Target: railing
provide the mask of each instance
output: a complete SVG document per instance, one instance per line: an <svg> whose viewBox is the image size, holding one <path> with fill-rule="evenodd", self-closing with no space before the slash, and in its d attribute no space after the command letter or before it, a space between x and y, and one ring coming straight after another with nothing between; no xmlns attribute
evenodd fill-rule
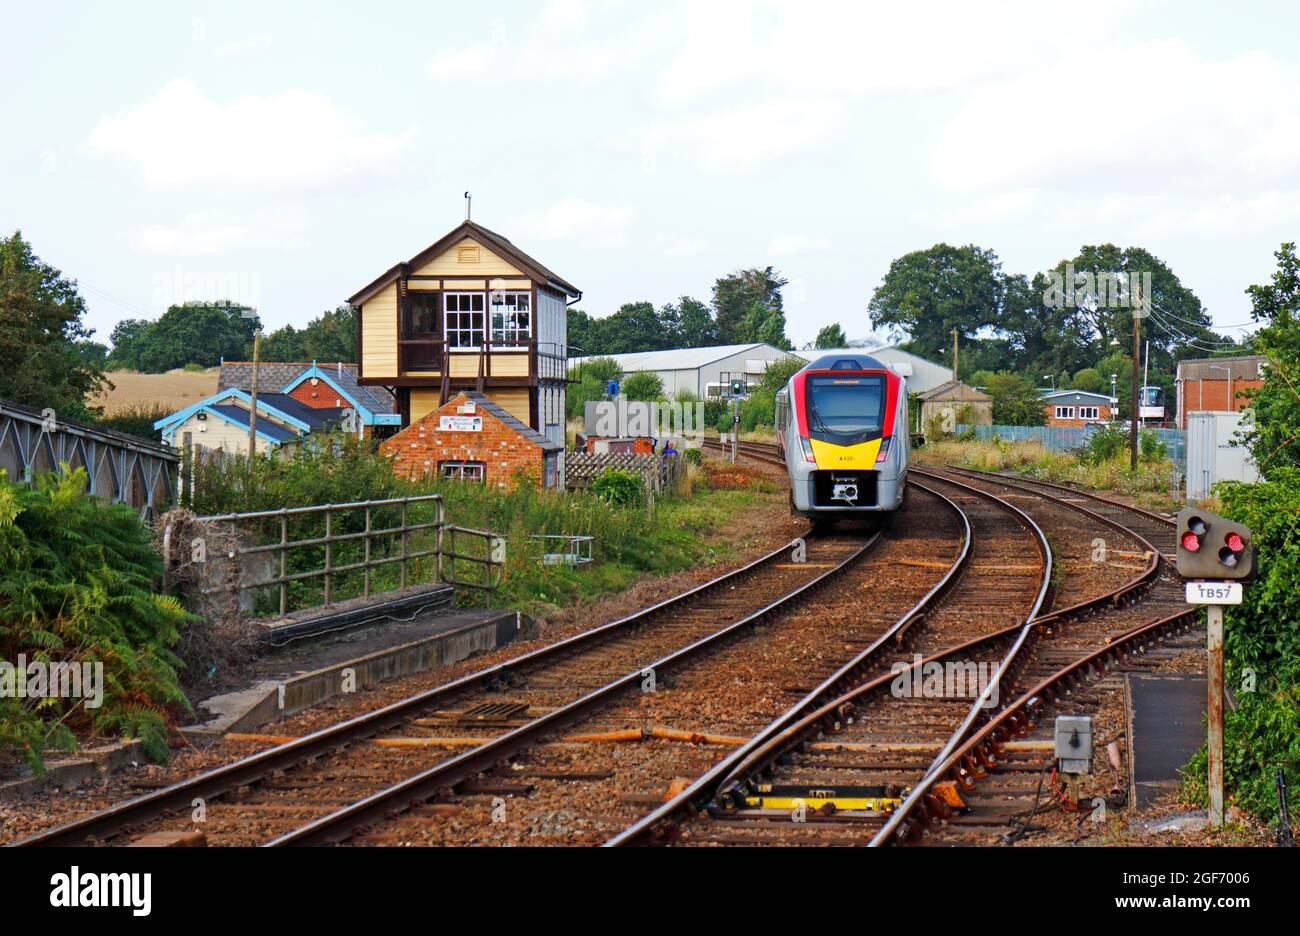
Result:
<svg viewBox="0 0 1300 936"><path fill-rule="evenodd" d="M173 501L180 457L176 450L149 439L140 438L87 423L66 419L51 409L39 410L0 399L0 466L11 483L27 482L42 472L59 471L65 463L70 469L85 468L88 478L88 493L136 508L147 521L166 511Z"/></svg>
<svg viewBox="0 0 1300 936"><path fill-rule="evenodd" d="M529 360L528 376L530 380L568 380L568 357L571 350L561 343L541 342L534 338L508 339L490 339L486 337L478 345L453 345L443 338L405 338L398 341L400 374L423 373L436 374L440 377L461 380L471 379L480 381L492 378L493 355L528 352ZM473 375L450 375L452 357L457 355L474 356L476 360Z"/></svg>
<svg viewBox="0 0 1300 936"><path fill-rule="evenodd" d="M335 603L335 584L341 577L361 572L361 597L371 597L375 570L391 565L398 565L397 588L406 589L410 580L410 564L434 558L434 581L488 591L499 586L505 561L504 541L490 533L464 529L447 523L442 496L434 495L220 515L196 518L199 524L235 525L242 532L261 527L264 538L269 530L278 530L278 538L272 542L233 546L226 557L237 562L247 557L271 556L278 571L271 577L245 582L241 573L231 582L203 587L201 594L256 592L261 589L278 588L280 615L288 613L292 583L323 579L322 604L327 607ZM291 552L323 548L323 566L293 573L288 569ZM323 534L290 540L291 521L323 521ZM359 560L336 564L336 545L361 542L363 548ZM336 518L359 513L363 518L363 529L337 533ZM431 530L433 547L412 549L412 535ZM477 564L481 572L476 578L461 578L456 562ZM412 522L412 507L432 505L433 519ZM396 525L375 527L375 517L379 513L397 514ZM463 550L464 538L484 543L481 556ZM169 523L163 534L163 552L170 560L172 527ZM397 555L374 554L377 540Z"/></svg>
<svg viewBox="0 0 1300 936"><path fill-rule="evenodd" d="M589 535L550 535L545 534L529 536L530 541L541 543L543 548L542 562L547 565L569 565L578 566L590 564L594 561L593 555L594 537Z"/></svg>

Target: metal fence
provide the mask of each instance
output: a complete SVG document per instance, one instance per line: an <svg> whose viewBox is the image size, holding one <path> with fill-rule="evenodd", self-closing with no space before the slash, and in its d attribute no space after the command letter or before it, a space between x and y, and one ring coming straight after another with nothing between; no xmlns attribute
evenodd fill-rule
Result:
<svg viewBox="0 0 1300 936"><path fill-rule="evenodd" d="M341 577L360 572L362 579L361 597L370 598L375 570L391 565L398 565L397 587L404 590L410 582L410 565L431 557L434 561L434 581L482 590L498 587L505 562L504 541L495 535L447 524L442 496L434 495L221 515L196 518L199 524L230 525L244 535L225 557L242 567L246 564L256 567L259 560L270 560L276 573L268 576L251 575L249 582L239 573L232 582L215 584L202 589L204 595L222 592L251 592L271 588L278 589L280 615L290 611L290 586L298 581L323 580L322 604L327 607L335 603L335 584ZM289 571L290 555L296 550L324 549L322 566L296 572ZM319 519L322 534L290 539L290 522L306 520L314 530ZM355 561L336 562L337 545L362 543L361 556ZM431 548L412 548L412 536L427 531L434 538ZM163 555L171 557L172 525L163 530ZM244 538L267 539L267 529L278 529L278 539L244 545ZM433 512L424 519L411 518L412 509L427 505ZM479 573L473 578L463 578L458 570L467 563ZM396 518L384 525L375 526L376 515ZM375 544L384 546L376 555Z"/></svg>
<svg viewBox="0 0 1300 936"><path fill-rule="evenodd" d="M62 418L52 410L41 411L0 399L0 466L10 482L26 482L42 472L60 471L65 463L69 469L85 468L88 478L88 493L135 508L146 521L166 510L173 500L179 457L177 451L156 442L86 423Z"/></svg>
<svg viewBox="0 0 1300 936"><path fill-rule="evenodd" d="M1008 442L1038 442L1051 452L1069 452L1085 447L1090 437L1100 428L1060 427L1035 427L996 425L959 425L956 432L960 436L971 432L977 440L988 441L996 437ZM1170 429L1144 429L1143 432L1152 432L1166 447L1167 455L1182 475L1186 470L1186 434L1184 430Z"/></svg>

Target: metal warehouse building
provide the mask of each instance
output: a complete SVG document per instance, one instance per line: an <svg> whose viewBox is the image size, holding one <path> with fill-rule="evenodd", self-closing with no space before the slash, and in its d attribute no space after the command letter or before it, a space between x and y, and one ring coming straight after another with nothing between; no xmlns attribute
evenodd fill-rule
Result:
<svg viewBox="0 0 1300 936"><path fill-rule="evenodd" d="M719 396L730 381L743 378L749 386L757 385L770 364L793 355L765 343L752 343L688 349L669 350L607 355L619 364L625 374L652 372L661 378L667 396L672 397L682 391L688 391L700 399ZM570 363L577 368L590 358L576 358Z"/></svg>
<svg viewBox="0 0 1300 936"><path fill-rule="evenodd" d="M886 365L909 364L912 368L912 375L908 379L908 391L915 393L924 393L954 380L951 369L901 349L895 344L870 348L806 349L794 353L810 362L821 357L839 353L865 355L875 358Z"/></svg>

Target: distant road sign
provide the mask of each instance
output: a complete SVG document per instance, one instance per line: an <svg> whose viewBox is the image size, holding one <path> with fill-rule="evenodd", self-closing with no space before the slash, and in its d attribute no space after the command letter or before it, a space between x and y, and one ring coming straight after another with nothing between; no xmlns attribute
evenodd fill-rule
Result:
<svg viewBox="0 0 1300 936"><path fill-rule="evenodd" d="M1187 582L1186 587L1186 602L1195 605L1240 605L1243 600L1243 587L1241 582Z"/></svg>

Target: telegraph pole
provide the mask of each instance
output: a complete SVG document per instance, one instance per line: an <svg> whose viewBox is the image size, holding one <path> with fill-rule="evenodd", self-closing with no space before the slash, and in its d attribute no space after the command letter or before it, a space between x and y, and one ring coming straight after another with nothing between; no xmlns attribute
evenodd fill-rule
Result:
<svg viewBox="0 0 1300 936"><path fill-rule="evenodd" d="M1140 303L1135 303L1133 313L1133 350L1131 422L1130 444L1131 454L1131 471L1136 474L1138 467L1139 430L1141 363L1141 330L1140 325L1142 307Z"/></svg>
<svg viewBox="0 0 1300 936"><path fill-rule="evenodd" d="M248 452L250 460L256 456L256 434L258 391L258 377L260 354L260 342L262 331L260 326L255 330L251 388L251 408L249 424L249 441Z"/></svg>
<svg viewBox="0 0 1300 936"><path fill-rule="evenodd" d="M956 381L960 380L959 367L959 330L955 327L952 331L953 341L953 380Z"/></svg>

